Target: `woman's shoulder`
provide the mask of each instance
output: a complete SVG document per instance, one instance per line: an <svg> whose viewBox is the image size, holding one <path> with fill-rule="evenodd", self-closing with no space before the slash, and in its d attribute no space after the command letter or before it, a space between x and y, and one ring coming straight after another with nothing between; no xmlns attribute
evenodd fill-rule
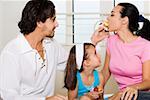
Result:
<svg viewBox="0 0 150 100"><path fill-rule="evenodd" d="M141 42L146 44L150 44L150 41L144 38L140 37L139 37Z"/></svg>
<svg viewBox="0 0 150 100"><path fill-rule="evenodd" d="M113 34L115 35L110 35L108 38L109 41L113 41L117 39L118 39L118 35Z"/></svg>
<svg viewBox="0 0 150 100"><path fill-rule="evenodd" d="M139 45L138 46L142 47L146 48L144 47L149 48L150 48L150 41L147 40L141 37L140 37L137 39L139 40L134 43Z"/></svg>

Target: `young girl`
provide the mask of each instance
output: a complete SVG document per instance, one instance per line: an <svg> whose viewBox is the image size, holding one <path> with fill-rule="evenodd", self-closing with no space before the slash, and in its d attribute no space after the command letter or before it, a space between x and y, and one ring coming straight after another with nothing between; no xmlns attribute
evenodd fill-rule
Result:
<svg viewBox="0 0 150 100"><path fill-rule="evenodd" d="M80 98L80 100L81 100L81 97L86 96L90 98L95 99L99 98L100 93L102 93L103 87L103 77L101 73L95 70L95 68L99 67L101 63L100 60L100 58L96 52L95 47L93 44L89 43L85 43L83 44L78 44L73 46L70 51L69 57L67 63L66 71L65 82L65 86L68 90L68 98L69 100L73 100L76 98Z"/></svg>

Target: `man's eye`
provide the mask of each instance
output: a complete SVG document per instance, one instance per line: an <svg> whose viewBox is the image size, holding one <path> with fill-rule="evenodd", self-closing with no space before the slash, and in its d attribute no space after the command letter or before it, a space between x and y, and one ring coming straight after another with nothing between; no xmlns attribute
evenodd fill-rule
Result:
<svg viewBox="0 0 150 100"><path fill-rule="evenodd" d="M53 20L54 22L56 18L53 18Z"/></svg>

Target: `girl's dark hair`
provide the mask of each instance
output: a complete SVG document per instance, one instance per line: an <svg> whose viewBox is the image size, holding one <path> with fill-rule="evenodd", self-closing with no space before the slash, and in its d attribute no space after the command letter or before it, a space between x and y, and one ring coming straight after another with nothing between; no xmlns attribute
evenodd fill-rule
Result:
<svg viewBox="0 0 150 100"><path fill-rule="evenodd" d="M127 16L129 20L129 26L128 26L130 31L133 33L136 32L136 35L140 36L148 40L150 40L150 23L148 19L144 18L143 22L144 24L141 30L138 30L139 26L138 21L139 23L139 19L140 17L139 12L137 8L137 7L130 3L119 3L118 5L122 7L122 9L120 13L121 13L121 16L122 18Z"/></svg>
<svg viewBox="0 0 150 100"><path fill-rule="evenodd" d="M48 0L30 0L26 5L23 10L22 12L22 16L20 22L18 24L19 29L20 27L20 32L24 34L24 35L27 34L28 34L34 31L37 25L37 22L45 22L47 18L52 18L55 14L55 7L53 3L54 2L52 2Z"/></svg>
<svg viewBox="0 0 150 100"><path fill-rule="evenodd" d="M76 88L77 80L77 76L76 76L78 69L77 69L76 54L76 46L75 45L71 48L70 53L68 58L66 70L64 83L66 84L63 86L69 90L74 90ZM83 61L87 59L88 57L88 50L87 50L90 46L94 46L95 47L92 43L84 43L84 50L83 59L81 67L82 68L78 71L81 72L83 71Z"/></svg>

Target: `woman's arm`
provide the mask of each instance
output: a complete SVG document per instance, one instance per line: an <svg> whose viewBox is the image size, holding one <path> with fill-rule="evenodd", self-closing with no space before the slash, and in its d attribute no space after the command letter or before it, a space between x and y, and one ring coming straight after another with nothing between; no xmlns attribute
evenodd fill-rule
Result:
<svg viewBox="0 0 150 100"><path fill-rule="evenodd" d="M106 53L104 66L102 70L102 73L104 77L104 84L106 84L106 83L110 77L111 75L111 73L109 69L110 56L106 50Z"/></svg>
<svg viewBox="0 0 150 100"><path fill-rule="evenodd" d="M99 78L100 82L100 83L98 87L100 89L103 91L104 85L104 77L102 73L103 72L99 72L99 76L100 80Z"/></svg>
<svg viewBox="0 0 150 100"><path fill-rule="evenodd" d="M144 62L142 67L143 69L142 70L143 74L142 78L142 82L140 83L129 86L123 91L122 99L125 98L124 100L130 100L133 96L134 94L136 99L137 97L137 95L138 91L136 90L149 90L150 88L150 60L149 60L145 62ZM127 99L128 98L130 99Z"/></svg>
<svg viewBox="0 0 150 100"><path fill-rule="evenodd" d="M143 67L142 71L143 73L142 78L142 82L134 85L129 86L129 87L134 88L140 90L149 90L150 88L150 60L148 61L147 61L143 63L143 65L142 69Z"/></svg>

